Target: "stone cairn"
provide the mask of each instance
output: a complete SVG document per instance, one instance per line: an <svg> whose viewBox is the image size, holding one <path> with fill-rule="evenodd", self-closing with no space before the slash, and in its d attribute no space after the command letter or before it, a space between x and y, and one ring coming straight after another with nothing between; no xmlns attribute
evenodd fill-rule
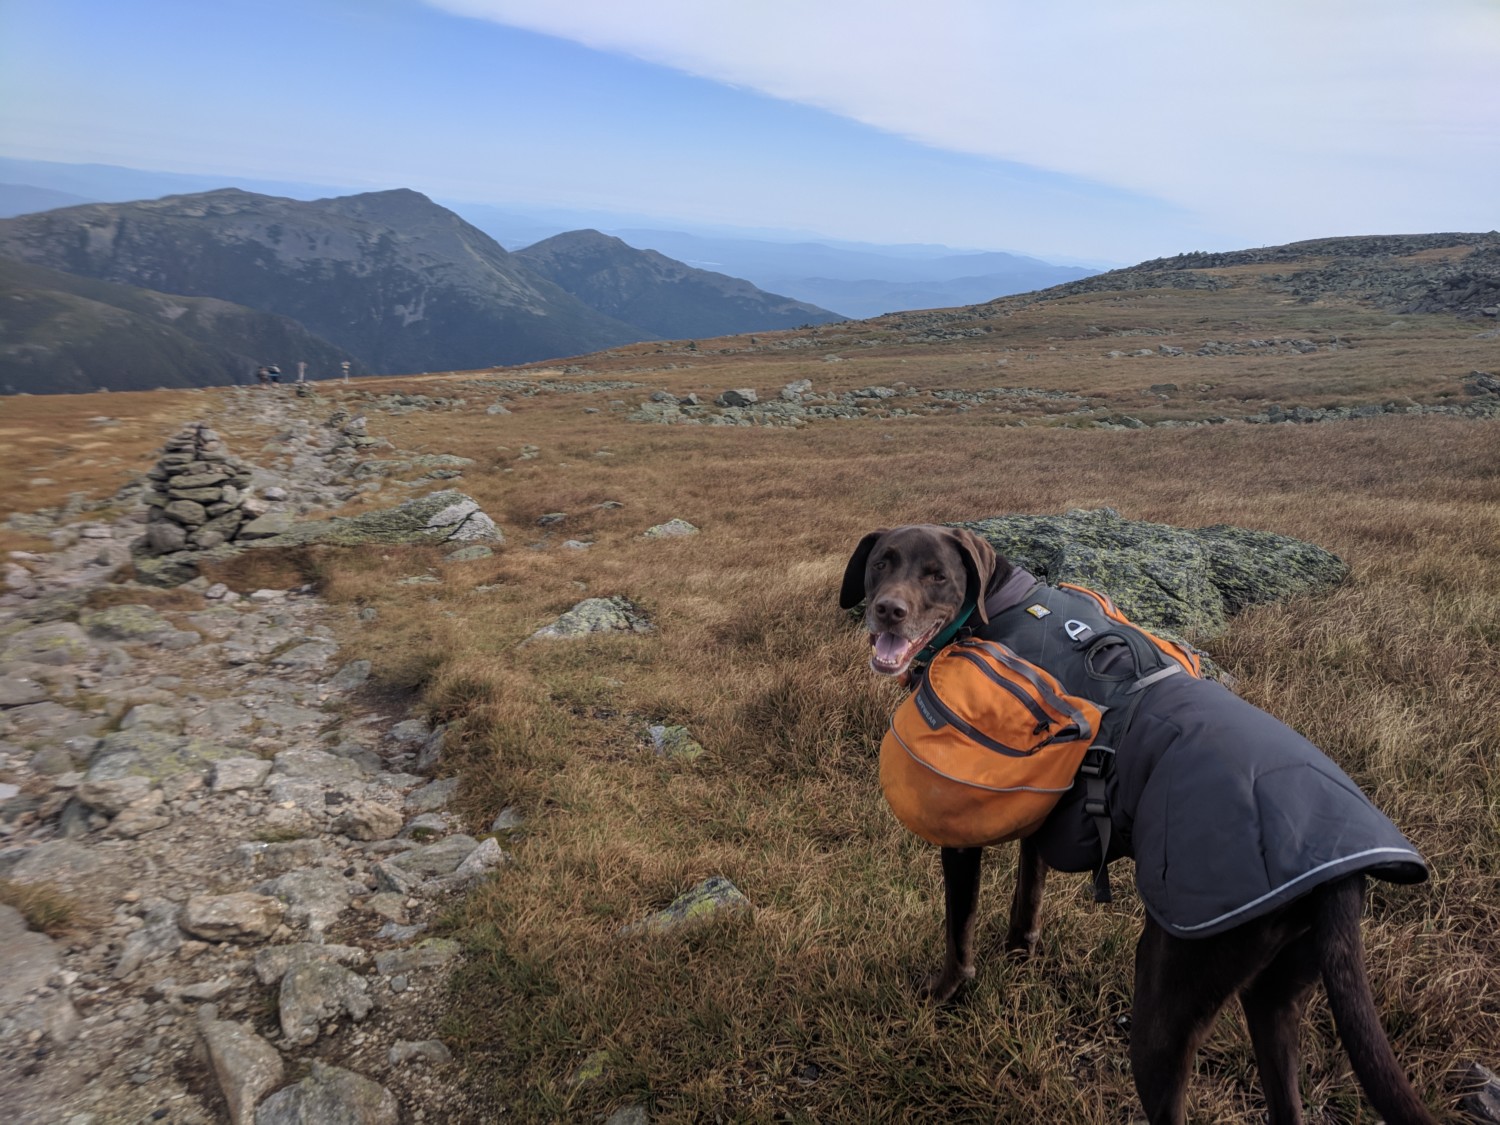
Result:
<svg viewBox="0 0 1500 1125"><path fill-rule="evenodd" d="M246 510L247 490L251 482L251 468L229 453L218 434L203 421L190 424L167 442L159 463L145 475L154 484L145 499L149 509L145 548L148 555L164 555L187 550L208 550L234 539L243 522L254 513Z"/></svg>

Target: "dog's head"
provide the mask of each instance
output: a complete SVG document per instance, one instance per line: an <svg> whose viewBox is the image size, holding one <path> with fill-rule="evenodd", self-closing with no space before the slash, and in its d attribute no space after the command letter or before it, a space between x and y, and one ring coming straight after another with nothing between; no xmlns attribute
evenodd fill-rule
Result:
<svg viewBox="0 0 1500 1125"><path fill-rule="evenodd" d="M840 606L847 609L866 601L865 621L873 648L870 666L879 675L903 676L915 656L962 611L967 595L976 601L979 621L987 621L983 599L994 582L1004 580L1012 568L983 538L967 530L931 525L913 525L874 531L863 537L848 563L841 587Z"/></svg>

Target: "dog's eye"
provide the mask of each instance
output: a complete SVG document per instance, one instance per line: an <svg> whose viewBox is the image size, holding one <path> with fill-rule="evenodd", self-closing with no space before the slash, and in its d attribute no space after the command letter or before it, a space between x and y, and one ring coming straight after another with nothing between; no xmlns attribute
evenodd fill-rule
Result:
<svg viewBox="0 0 1500 1125"><path fill-rule="evenodd" d="M877 561L873 564L873 569L876 571L882 571L886 569L888 564L886 560L882 559Z"/></svg>
<svg viewBox="0 0 1500 1125"><path fill-rule="evenodd" d="M932 572L927 575L928 580L936 584L942 583L946 581L946 575L941 572Z"/></svg>

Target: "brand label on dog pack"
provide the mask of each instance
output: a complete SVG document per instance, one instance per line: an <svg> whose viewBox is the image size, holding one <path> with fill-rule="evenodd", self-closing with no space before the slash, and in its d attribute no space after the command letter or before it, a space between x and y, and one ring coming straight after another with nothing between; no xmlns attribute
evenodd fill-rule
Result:
<svg viewBox="0 0 1500 1125"><path fill-rule="evenodd" d="M945 725L946 719L940 715L926 698L920 693L916 693L913 697L917 710L930 729L936 730Z"/></svg>
<svg viewBox="0 0 1500 1125"><path fill-rule="evenodd" d="M1037 604L1027 607L1026 612L1038 619L1043 618L1051 614L1051 610L1040 604Z"/></svg>

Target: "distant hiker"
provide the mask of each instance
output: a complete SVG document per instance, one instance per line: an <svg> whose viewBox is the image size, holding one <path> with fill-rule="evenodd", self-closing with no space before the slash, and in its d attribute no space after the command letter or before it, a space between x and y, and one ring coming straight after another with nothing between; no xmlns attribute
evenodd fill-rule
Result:
<svg viewBox="0 0 1500 1125"><path fill-rule="evenodd" d="M275 365L270 365L267 369L268 376L271 384L274 386L279 386L281 372L279 366Z"/></svg>
<svg viewBox="0 0 1500 1125"><path fill-rule="evenodd" d="M268 368L263 365L256 369L256 377L257 385L262 386L267 386L269 379L269 375Z"/></svg>

